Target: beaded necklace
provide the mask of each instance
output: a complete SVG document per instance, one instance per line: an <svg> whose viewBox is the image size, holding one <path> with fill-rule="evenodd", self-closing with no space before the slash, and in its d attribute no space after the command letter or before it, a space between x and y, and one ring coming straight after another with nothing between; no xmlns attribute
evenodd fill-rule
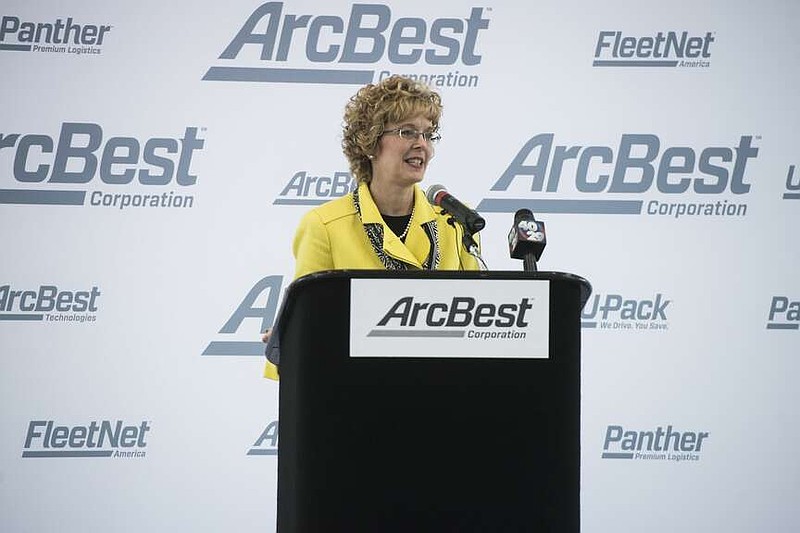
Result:
<svg viewBox="0 0 800 533"><path fill-rule="evenodd" d="M412 207L412 210L405 228L401 235L399 237L401 241L404 241L410 229L414 214L415 208L415 203Z"/></svg>

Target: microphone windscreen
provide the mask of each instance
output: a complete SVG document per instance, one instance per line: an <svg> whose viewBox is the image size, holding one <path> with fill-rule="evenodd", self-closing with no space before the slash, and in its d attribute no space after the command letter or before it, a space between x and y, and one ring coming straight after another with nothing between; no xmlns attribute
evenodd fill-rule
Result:
<svg viewBox="0 0 800 533"><path fill-rule="evenodd" d="M429 187L426 193L426 197L430 204L438 207L441 200L440 193L446 193L447 191L443 185L439 184L434 184Z"/></svg>
<svg viewBox="0 0 800 533"><path fill-rule="evenodd" d="M528 208L523 208L516 211L514 218L514 225L518 224L521 220L525 219L529 219L533 220L534 218L533 213Z"/></svg>

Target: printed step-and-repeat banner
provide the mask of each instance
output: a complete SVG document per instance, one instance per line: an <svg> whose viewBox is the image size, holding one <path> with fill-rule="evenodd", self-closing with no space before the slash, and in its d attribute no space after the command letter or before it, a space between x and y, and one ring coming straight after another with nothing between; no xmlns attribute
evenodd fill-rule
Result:
<svg viewBox="0 0 800 533"><path fill-rule="evenodd" d="M633 2L404 1L379 3L233 0L225 2L9 1L0 6L0 243L0 529L4 531L275 531L278 384L261 378L263 360L259 332L270 326L293 271L291 242L297 221L309 207L347 193L354 185L340 147L343 106L359 86L396 74L407 74L438 89L443 97L442 139L423 186L440 182L487 217L483 251L490 269L522 269L508 254L506 238L515 211L524 205L548 224L549 244L539 267L584 275L595 289L583 312L582 530L589 532L671 531L792 532L800 528L799 390L794 381L800 372L800 250L793 230L800 224L800 75L800 4L785 1ZM480 461L480 420L476 420L475 460Z"/></svg>

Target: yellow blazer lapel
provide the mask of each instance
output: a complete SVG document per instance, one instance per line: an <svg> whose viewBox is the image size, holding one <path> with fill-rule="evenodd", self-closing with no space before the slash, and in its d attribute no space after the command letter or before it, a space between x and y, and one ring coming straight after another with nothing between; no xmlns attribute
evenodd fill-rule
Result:
<svg viewBox="0 0 800 533"><path fill-rule="evenodd" d="M404 247L409 250L416 260L417 264L423 265L430 254L432 245L428 234L424 228L425 224L435 221L436 214L433 208L427 200L424 193L419 187L415 186L415 203L413 219L405 241Z"/></svg>
<svg viewBox="0 0 800 533"><path fill-rule="evenodd" d="M381 224L383 227L383 251L394 258L422 269L422 263L394 233L385 223L369 191L368 185L363 182L359 184L359 194L361 214L361 219L363 224ZM412 220L412 226L407 237L407 242L412 231L416 229L417 222ZM415 207L419 200L418 195L418 191L415 190ZM426 250L423 260L427 254ZM424 194L422 198L424 201Z"/></svg>

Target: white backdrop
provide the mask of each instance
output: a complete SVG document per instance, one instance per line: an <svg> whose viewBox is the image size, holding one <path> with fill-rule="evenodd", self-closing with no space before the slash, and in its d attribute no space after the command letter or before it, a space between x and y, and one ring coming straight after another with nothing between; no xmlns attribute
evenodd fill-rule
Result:
<svg viewBox="0 0 800 533"><path fill-rule="evenodd" d="M582 526L584 531L796 531L800 526L800 460L796 454L800 324L799 250L792 230L800 223L800 111L797 105L800 6L793 2L514 2L414 1L359 4L340 2L77 2L5 0L0 11L0 243L0 531L275 531L277 384L261 378L259 331L271 323L280 294L292 277L291 241L295 225L308 206L342 193L349 177L339 141L343 106L364 79L377 80L387 72L427 76L444 96L443 138L425 184L441 183L485 214L484 255L491 269L521 269L508 255L505 237L516 209L526 204L547 224L549 243L540 267L585 275L595 288L583 318ZM676 452L666 433L706 433L699 446ZM650 214L650 208L671 204L673 215Z"/></svg>

